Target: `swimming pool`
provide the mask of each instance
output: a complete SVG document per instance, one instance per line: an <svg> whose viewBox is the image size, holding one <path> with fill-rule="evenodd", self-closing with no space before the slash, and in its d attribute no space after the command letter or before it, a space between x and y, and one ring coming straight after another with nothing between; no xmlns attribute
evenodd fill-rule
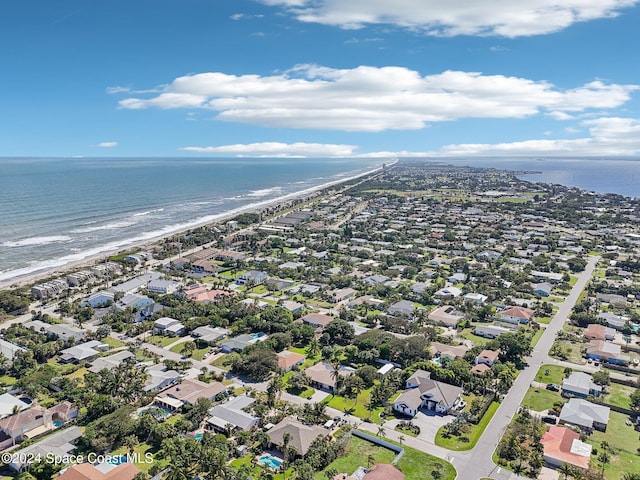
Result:
<svg viewBox="0 0 640 480"><path fill-rule="evenodd" d="M196 433L194 437L196 441L201 441L203 437L203 433Z"/></svg>
<svg viewBox="0 0 640 480"><path fill-rule="evenodd" d="M269 454L264 454L266 455L261 456L258 461L259 464L264 465L274 470L279 469L283 462Z"/></svg>
<svg viewBox="0 0 640 480"><path fill-rule="evenodd" d="M127 457L124 455L118 455L120 456L115 456L108 459L107 463L114 465L120 465L127 462Z"/></svg>
<svg viewBox="0 0 640 480"><path fill-rule="evenodd" d="M54 422L53 420L53 425L56 429L64 424L64 422L60 420L55 420Z"/></svg>

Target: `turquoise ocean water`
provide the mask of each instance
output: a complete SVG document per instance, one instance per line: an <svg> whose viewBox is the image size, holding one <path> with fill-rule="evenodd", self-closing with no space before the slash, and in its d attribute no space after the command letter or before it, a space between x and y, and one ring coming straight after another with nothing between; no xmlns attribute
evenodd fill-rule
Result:
<svg viewBox="0 0 640 480"><path fill-rule="evenodd" d="M44 269L62 266L68 263L158 236L182 230L205 221L212 221L226 212L278 198L377 168L390 159L266 159L180 158L91 158L24 159L0 158L0 281ZM604 193L609 192L640 197L640 160L528 159L431 159L426 162L491 167L519 170L537 170L543 173L521 177L528 180L576 186Z"/></svg>

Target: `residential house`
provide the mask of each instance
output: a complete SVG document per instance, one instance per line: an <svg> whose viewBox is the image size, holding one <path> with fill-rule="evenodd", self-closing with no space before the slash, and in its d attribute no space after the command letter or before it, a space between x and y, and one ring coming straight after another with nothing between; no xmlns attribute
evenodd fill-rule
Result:
<svg viewBox="0 0 640 480"><path fill-rule="evenodd" d="M491 350L482 350L476 358L474 363L477 365L484 364L491 368L495 364L499 357L499 352Z"/></svg>
<svg viewBox="0 0 640 480"><path fill-rule="evenodd" d="M146 372L147 373L147 377L144 388L145 392L151 393L163 390L178 382L182 378L180 373L175 370L169 369L163 364L157 364L148 368Z"/></svg>
<svg viewBox="0 0 640 480"><path fill-rule="evenodd" d="M559 423L564 424L575 425L590 433L593 429L605 431L609 420L610 408L602 405L597 405L580 398L571 398L562 408L559 418Z"/></svg>
<svg viewBox="0 0 640 480"><path fill-rule="evenodd" d="M586 344L586 357L595 360L621 365L628 365L630 360L628 355L622 353L620 345L615 344L602 340L592 340Z"/></svg>
<svg viewBox="0 0 640 480"><path fill-rule="evenodd" d="M428 316L429 320L437 324L441 324L450 327L455 328L461 322L464 317L464 314L456 310L455 307L448 305L443 305L433 310Z"/></svg>
<svg viewBox="0 0 640 480"><path fill-rule="evenodd" d="M15 354L20 351L25 352L28 350L24 348L6 340L0 338L0 353L5 359L9 361L13 361Z"/></svg>
<svg viewBox="0 0 640 480"><path fill-rule="evenodd" d="M315 425L306 425L291 417L287 417L266 432L272 445L280 449L283 447L285 434L289 436L288 447L294 448L297 455L302 456L306 455L312 443L319 437L323 438L329 435L330 431L328 429Z"/></svg>
<svg viewBox="0 0 640 480"><path fill-rule="evenodd" d="M558 468L565 464L587 470L589 467L592 446L580 440L580 434L570 429L560 426L551 426L548 431L544 434L540 441L543 446L543 458L547 464L553 467Z"/></svg>
<svg viewBox="0 0 640 480"><path fill-rule="evenodd" d="M439 290L434 293L434 296L439 297L458 297L462 294L462 290L460 288L453 286L449 286Z"/></svg>
<svg viewBox="0 0 640 480"><path fill-rule="evenodd" d="M28 409L30 405L15 396L8 393L4 393L0 395L0 418L14 414L16 410L20 411Z"/></svg>
<svg viewBox="0 0 640 480"><path fill-rule="evenodd" d="M431 352L434 357L439 358L447 358L451 360L458 358L463 358L466 353L469 349L469 347L462 345L454 345L444 344L437 342L431 342L429 347Z"/></svg>
<svg viewBox="0 0 640 480"><path fill-rule="evenodd" d="M598 315L598 318L605 320L608 326L616 330L621 330L630 319L629 317L618 315L612 312L603 312Z"/></svg>
<svg viewBox="0 0 640 480"><path fill-rule="evenodd" d="M94 293L80 302L80 307L90 306L94 309L104 307L111 305L114 301L114 292L104 291L105 290Z"/></svg>
<svg viewBox="0 0 640 480"><path fill-rule="evenodd" d="M466 282L467 276L467 275L461 272L450 275L447 279L447 281L453 284L462 283Z"/></svg>
<svg viewBox="0 0 640 480"><path fill-rule="evenodd" d="M86 331L74 326L65 324L50 324L47 329L47 334L48 334L62 340L67 341L73 339L74 342L80 342L85 339L87 335Z"/></svg>
<svg viewBox="0 0 640 480"><path fill-rule="evenodd" d="M533 319L534 315L534 310L525 307L519 306L509 306L502 310L499 314L501 320L508 323L517 323L526 324Z"/></svg>
<svg viewBox="0 0 640 480"><path fill-rule="evenodd" d="M97 340L93 340L65 349L60 352L60 361L64 363L75 363L86 360L92 359L101 353L108 350L109 346Z"/></svg>
<svg viewBox="0 0 640 480"><path fill-rule="evenodd" d="M97 464L85 463L75 464L64 470L55 480L133 480L140 471L133 463L125 462L119 464L106 462Z"/></svg>
<svg viewBox="0 0 640 480"><path fill-rule="evenodd" d="M135 362L135 356L131 351L123 350L109 356L96 358L88 369L89 372L98 373L105 369L110 371L118 366L123 362L127 361L131 361Z"/></svg>
<svg viewBox="0 0 640 480"><path fill-rule="evenodd" d="M208 412L210 416L206 421L206 428L213 430L219 433L228 434L235 431L247 431L258 426L260 419L252 414L246 412L245 409L254 403L255 400L245 395L241 395L233 398L224 403L211 407Z"/></svg>
<svg viewBox="0 0 640 480"><path fill-rule="evenodd" d="M302 321L316 328L324 328L331 322L336 319L333 317L328 315L317 313L310 313L300 318Z"/></svg>
<svg viewBox="0 0 640 480"><path fill-rule="evenodd" d="M564 395L585 398L590 395L598 397L602 394L602 387L594 383L591 375L583 372L573 372L569 377L564 379L562 385L561 390Z"/></svg>
<svg viewBox="0 0 640 480"><path fill-rule="evenodd" d="M194 329L191 333L192 337L196 338L199 342L203 342L211 345L227 337L229 333L229 330L219 327L205 326L201 326Z"/></svg>
<svg viewBox="0 0 640 480"><path fill-rule="evenodd" d="M476 304L481 305L485 303L487 301L488 297L485 295L478 293L468 293L463 296L465 302L475 303Z"/></svg>
<svg viewBox="0 0 640 480"><path fill-rule="evenodd" d="M353 298L356 292L353 288L347 288L337 289L327 292L329 299L332 303L338 303Z"/></svg>
<svg viewBox="0 0 640 480"><path fill-rule="evenodd" d="M172 294L176 292L182 285L178 282L170 280L154 279L148 282L147 287L146 287L148 291L164 295L168 294Z"/></svg>
<svg viewBox="0 0 640 480"><path fill-rule="evenodd" d="M229 353L233 351L241 352L243 350L248 346L267 339L269 337L265 334L261 332L257 333L247 334L242 334L238 336L230 338L220 344L221 349L225 353Z"/></svg>
<svg viewBox="0 0 640 480"><path fill-rule="evenodd" d="M179 320L168 317L161 317L154 322L154 329L157 333L161 335L176 336L180 336L184 335L185 331L185 327Z"/></svg>
<svg viewBox="0 0 640 480"><path fill-rule="evenodd" d="M292 368L300 366L303 364L306 358L305 355L287 350L283 350L277 354L277 359L279 367L286 372L290 371Z"/></svg>
<svg viewBox="0 0 640 480"><path fill-rule="evenodd" d="M394 466L390 464L376 464L369 469L366 469L362 480L404 480L406 475Z"/></svg>
<svg viewBox="0 0 640 480"><path fill-rule="evenodd" d="M336 390L336 383L337 378L335 377L334 368L331 364L324 362L320 362L304 370L306 374L311 380L311 384L316 388L334 393ZM341 365L338 371L338 375L342 377L348 376L354 373L355 369Z"/></svg>
<svg viewBox="0 0 640 480"><path fill-rule="evenodd" d="M615 336L615 331L613 328L598 324L589 324L583 333L585 340L614 340Z"/></svg>
<svg viewBox="0 0 640 480"><path fill-rule="evenodd" d="M540 283L532 284L531 286L533 295L534 294L543 297L549 297L553 288L553 287L550 283L546 282L542 282Z"/></svg>
<svg viewBox="0 0 640 480"><path fill-rule="evenodd" d="M393 315L400 315L410 317L414 314L416 308L412 302L407 300L402 300L395 303L388 308L388 312Z"/></svg>
<svg viewBox="0 0 640 480"><path fill-rule="evenodd" d="M515 330L508 328L502 326L490 324L491 325L478 325L475 327L474 334L486 338L493 339L505 333L510 333Z"/></svg>
<svg viewBox="0 0 640 480"><path fill-rule="evenodd" d="M115 307L120 310L125 310L129 308L136 310L143 309L153 304L154 300L147 296L135 293L125 294L117 303L116 301Z"/></svg>
<svg viewBox="0 0 640 480"><path fill-rule="evenodd" d="M75 426L62 430L22 449L13 452L12 461L6 465L16 472L22 472L27 470L32 463L31 459L36 458L45 458L49 455L59 458L69 458L69 454L75 449L75 442L82 436L82 432L77 426Z"/></svg>
<svg viewBox="0 0 640 480"><path fill-rule="evenodd" d="M33 406L32 408L25 410L19 412L0 420L0 432L5 435L11 438L14 445L20 443L25 440L42 434L54 428L53 426L51 413L41 406Z"/></svg>
<svg viewBox="0 0 640 480"><path fill-rule="evenodd" d="M239 275L236 279L236 283L240 285L245 285L249 283L254 286L260 285L264 283L268 278L268 274L264 271L250 270Z"/></svg>
<svg viewBox="0 0 640 480"><path fill-rule="evenodd" d="M422 370L418 370L408 378L405 385L406 389L400 395L393 403L393 409L399 413L413 418L421 408L434 411L441 414L447 414L459 404L463 392L463 388L441 382L436 381L430 378L430 372Z"/></svg>
<svg viewBox="0 0 640 480"><path fill-rule="evenodd" d="M226 386L219 382L206 383L196 379L186 379L181 382L164 391L155 397L154 402L157 405L171 412L180 410L185 404L194 405L198 399L203 398L214 400L227 391Z"/></svg>

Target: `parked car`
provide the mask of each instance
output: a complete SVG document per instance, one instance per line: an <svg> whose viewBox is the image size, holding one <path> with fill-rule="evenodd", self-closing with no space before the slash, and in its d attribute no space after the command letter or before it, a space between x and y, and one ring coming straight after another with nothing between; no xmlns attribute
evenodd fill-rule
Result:
<svg viewBox="0 0 640 480"><path fill-rule="evenodd" d="M551 391L555 391L556 392L560 390L560 386L554 383L549 383L546 385L546 389Z"/></svg>
<svg viewBox="0 0 640 480"><path fill-rule="evenodd" d="M555 425L557 421L557 418L553 416L549 415L546 415L542 416L542 421L549 424L553 424Z"/></svg>

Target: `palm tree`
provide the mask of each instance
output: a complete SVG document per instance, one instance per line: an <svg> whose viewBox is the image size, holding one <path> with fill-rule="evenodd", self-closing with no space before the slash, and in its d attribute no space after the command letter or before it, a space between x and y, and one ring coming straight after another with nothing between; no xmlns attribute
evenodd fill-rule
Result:
<svg viewBox="0 0 640 480"><path fill-rule="evenodd" d="M282 450L283 454L283 465L282 463L283 471L283 479L286 480L286 472L288 460L289 452L289 445L291 438L291 437L290 433L286 432L283 436Z"/></svg>
<svg viewBox="0 0 640 480"><path fill-rule="evenodd" d="M386 437L386 432L383 426L381 424L378 428L377 435L380 437Z"/></svg>
<svg viewBox="0 0 640 480"><path fill-rule="evenodd" d="M562 464L558 469L561 474L564 475L564 479L566 480L572 472L572 466L566 463L562 463Z"/></svg>
<svg viewBox="0 0 640 480"><path fill-rule="evenodd" d="M398 439L400 446L402 446L404 441L406 440L406 437L404 435L400 435Z"/></svg>
<svg viewBox="0 0 640 480"><path fill-rule="evenodd" d="M620 480L640 480L640 473L625 473L622 477L622 479Z"/></svg>
<svg viewBox="0 0 640 480"><path fill-rule="evenodd" d="M610 455L608 454L606 449L605 449L598 455L597 460L602 463L601 464L601 476L604 476L604 472L606 464L610 463Z"/></svg>
<svg viewBox="0 0 640 480"><path fill-rule="evenodd" d="M308 357L316 357L320 352L321 351L320 346L318 339L314 337L309 342L306 348L306 352Z"/></svg>
<svg viewBox="0 0 640 480"><path fill-rule="evenodd" d="M375 459L374 455L370 454L367 457L367 468L368 470L371 466L371 464L375 464Z"/></svg>
<svg viewBox="0 0 640 480"><path fill-rule="evenodd" d="M338 381L340 376L339 374L341 365L339 359L336 358L331 361L332 370L330 373L331 378L334 382L333 392L334 396L338 389Z"/></svg>

